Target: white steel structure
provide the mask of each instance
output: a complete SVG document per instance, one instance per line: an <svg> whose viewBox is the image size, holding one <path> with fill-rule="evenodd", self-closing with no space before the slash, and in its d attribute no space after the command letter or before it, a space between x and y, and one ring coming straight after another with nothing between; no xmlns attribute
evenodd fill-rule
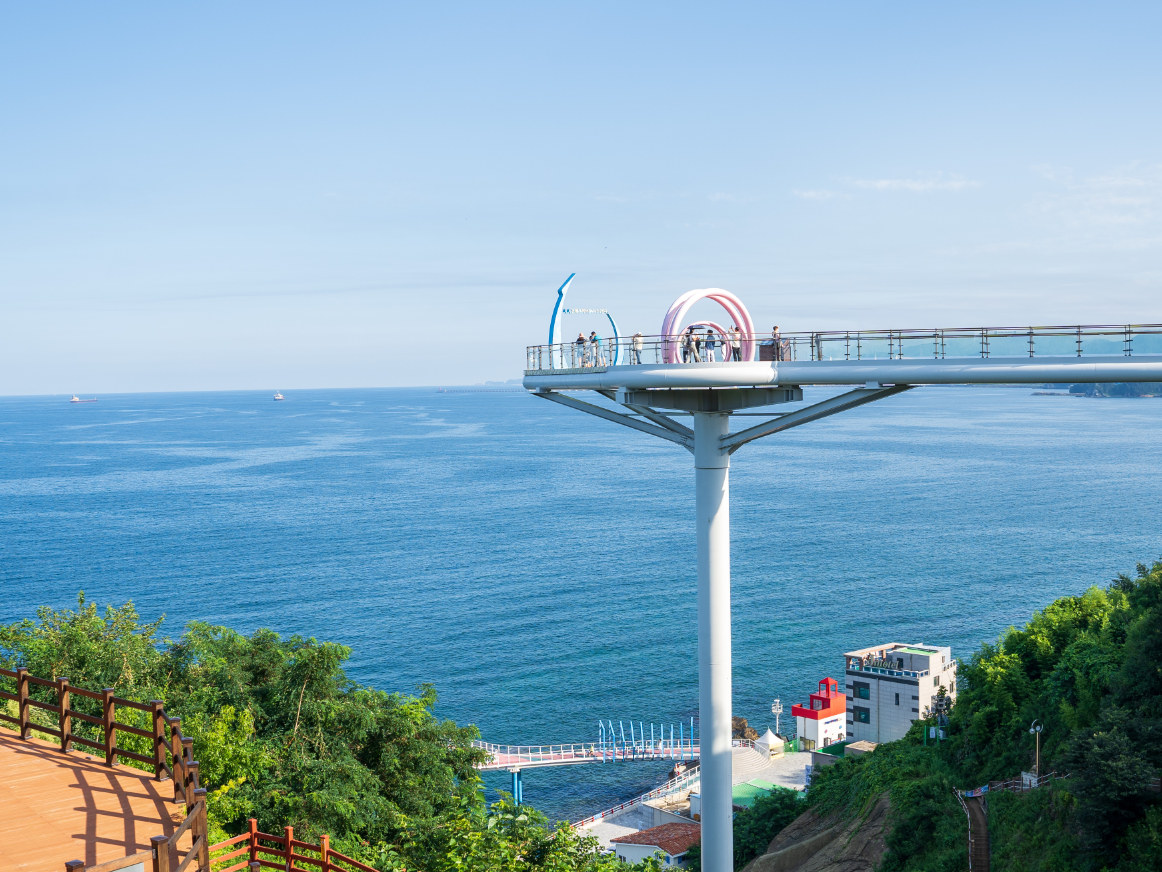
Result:
<svg viewBox="0 0 1162 872"><path fill-rule="evenodd" d="M797 356L796 348L809 349L808 360L759 360L758 336L744 334L742 359L703 362L695 351L690 363L676 350L684 335L672 312L689 308L693 294L742 307L728 292L715 289L683 295L667 317L664 333L643 350L656 361L636 365L560 367L567 358L565 347L530 346L523 386L537 396L682 445L695 456L700 733L702 800L702 865L707 872L731 872L733 865L731 767L731 664L729 470L730 456L746 443L924 385L965 384L1162 382L1162 353L1140 353L1162 338L1162 325L1116 327L991 328L947 330L816 333L793 336L775 356ZM803 400L802 385L849 386L848 391L787 413L760 413L766 420L731 433L731 415L755 415L741 411ZM1019 355L992 357L993 350L1016 338L1021 343ZM980 347L979 355L951 356L970 339ZM1102 349L1119 342L1121 354L1088 354L1085 345ZM570 395L589 391L608 401L597 405ZM693 428L675 420L675 414L693 416ZM736 325L748 323L724 304ZM1036 349L1053 351L1053 356L1034 356ZM1061 353L1063 336L1071 345Z"/></svg>

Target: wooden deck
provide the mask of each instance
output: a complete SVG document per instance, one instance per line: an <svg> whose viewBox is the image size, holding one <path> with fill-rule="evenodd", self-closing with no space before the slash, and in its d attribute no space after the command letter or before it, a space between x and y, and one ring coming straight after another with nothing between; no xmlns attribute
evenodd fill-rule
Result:
<svg viewBox="0 0 1162 872"><path fill-rule="evenodd" d="M102 760L76 750L64 755L58 746L37 740L21 740L17 734L0 728L0 872L64 872L66 860L80 860L90 866L147 850L152 836L170 835L184 816L184 807L173 803L173 787L170 781L155 781L152 774L124 766L107 768Z"/></svg>

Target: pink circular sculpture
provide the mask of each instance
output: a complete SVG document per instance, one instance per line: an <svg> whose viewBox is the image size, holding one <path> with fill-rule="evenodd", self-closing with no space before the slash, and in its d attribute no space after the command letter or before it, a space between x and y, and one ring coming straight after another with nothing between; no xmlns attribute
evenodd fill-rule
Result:
<svg viewBox="0 0 1162 872"><path fill-rule="evenodd" d="M752 361L755 356L755 331L750 315L743 303L733 294L720 288L690 290L682 295L671 305L666 314L661 331L663 342L663 360L667 363L680 363L680 340L682 329L682 320L689 309L697 302L703 299L710 299L718 303L729 315L741 334L740 352L743 361ZM718 325L708 321L701 321L696 324L708 326L726 338L726 332Z"/></svg>

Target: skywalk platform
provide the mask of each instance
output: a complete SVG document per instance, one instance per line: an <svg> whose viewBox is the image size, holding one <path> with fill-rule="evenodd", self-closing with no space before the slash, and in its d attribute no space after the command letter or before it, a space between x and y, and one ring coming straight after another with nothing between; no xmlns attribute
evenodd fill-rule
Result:
<svg viewBox="0 0 1162 872"><path fill-rule="evenodd" d="M155 781L153 774L124 766L108 768L103 760L78 751L63 754L58 745L32 739L23 740L13 733L0 730L0 872L63 872L67 861L80 860L88 867L150 850L150 841L153 836L171 835L184 816L184 808L173 803L173 787L170 781Z"/></svg>

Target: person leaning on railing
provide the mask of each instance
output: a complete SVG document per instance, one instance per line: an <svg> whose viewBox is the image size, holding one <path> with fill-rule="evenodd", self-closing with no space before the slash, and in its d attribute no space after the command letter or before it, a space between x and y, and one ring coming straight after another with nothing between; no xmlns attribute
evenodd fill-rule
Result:
<svg viewBox="0 0 1162 872"><path fill-rule="evenodd" d="M631 342L631 364L639 365L642 363L641 354L643 347L643 335L640 331L633 334Z"/></svg>

